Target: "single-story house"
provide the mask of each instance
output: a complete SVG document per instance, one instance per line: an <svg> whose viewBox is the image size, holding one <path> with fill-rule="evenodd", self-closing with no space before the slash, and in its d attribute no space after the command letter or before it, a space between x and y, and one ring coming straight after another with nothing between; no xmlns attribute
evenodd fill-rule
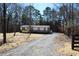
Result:
<svg viewBox="0 0 79 59"><path fill-rule="evenodd" d="M22 33L23 32L30 32L28 31L35 32L40 32L38 33L43 32L50 32L50 26L48 25L29 25L31 26L27 25L23 25L20 27Z"/></svg>

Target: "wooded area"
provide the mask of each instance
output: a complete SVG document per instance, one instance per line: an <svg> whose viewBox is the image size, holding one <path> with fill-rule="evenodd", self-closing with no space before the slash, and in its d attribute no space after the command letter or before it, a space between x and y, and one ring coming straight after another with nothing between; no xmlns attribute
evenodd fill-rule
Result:
<svg viewBox="0 0 79 59"><path fill-rule="evenodd" d="M65 33L65 34L70 36L70 35L72 36L75 32L75 34L79 32L78 27L79 21L78 23L79 19L79 16L78 18L79 14L79 4L77 3L73 4L71 3L67 4L69 3L65 4L66 3L62 4L64 3L60 4L52 4L55 8L46 7L44 11L43 10L43 14L40 13L40 10L36 9L33 5L35 4L28 4L30 5L25 4L27 5L16 3L4 3L2 4L1 2L0 7L0 32L4 34L3 37L4 41L3 39L3 43L6 43L6 33L10 32L14 32L14 37L16 34L16 32L20 32L20 26L25 25L29 25L30 30L31 28L30 24L31 25L49 25L53 33L54 32L61 32ZM31 32L30 33L31 35Z"/></svg>

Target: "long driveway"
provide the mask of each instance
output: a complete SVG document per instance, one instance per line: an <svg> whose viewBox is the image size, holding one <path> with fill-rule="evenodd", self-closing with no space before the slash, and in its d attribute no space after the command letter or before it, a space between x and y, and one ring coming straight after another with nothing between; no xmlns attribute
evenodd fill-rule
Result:
<svg viewBox="0 0 79 59"><path fill-rule="evenodd" d="M22 44L22 45L16 48L1 54L0 55L4 56L8 55L6 56L51 56L58 55L55 49L55 48L54 44L55 46L54 42L54 38L59 35L56 33L52 34L48 34L44 36L37 40L35 40L31 42Z"/></svg>

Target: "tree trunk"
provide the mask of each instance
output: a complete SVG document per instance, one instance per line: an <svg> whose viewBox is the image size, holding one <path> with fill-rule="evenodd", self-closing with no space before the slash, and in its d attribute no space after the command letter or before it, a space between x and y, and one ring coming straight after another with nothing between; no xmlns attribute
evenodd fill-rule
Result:
<svg viewBox="0 0 79 59"><path fill-rule="evenodd" d="M3 43L6 43L6 5L7 4L3 3Z"/></svg>
<svg viewBox="0 0 79 59"><path fill-rule="evenodd" d="M16 34L16 25L12 25L14 26L14 37Z"/></svg>

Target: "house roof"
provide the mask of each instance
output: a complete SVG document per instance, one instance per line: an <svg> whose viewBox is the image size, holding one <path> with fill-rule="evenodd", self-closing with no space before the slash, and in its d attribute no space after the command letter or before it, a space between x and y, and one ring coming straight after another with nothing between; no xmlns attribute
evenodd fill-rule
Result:
<svg viewBox="0 0 79 59"><path fill-rule="evenodd" d="M48 25L30 25L33 27L51 27ZM20 27L29 27L29 25L23 25Z"/></svg>

